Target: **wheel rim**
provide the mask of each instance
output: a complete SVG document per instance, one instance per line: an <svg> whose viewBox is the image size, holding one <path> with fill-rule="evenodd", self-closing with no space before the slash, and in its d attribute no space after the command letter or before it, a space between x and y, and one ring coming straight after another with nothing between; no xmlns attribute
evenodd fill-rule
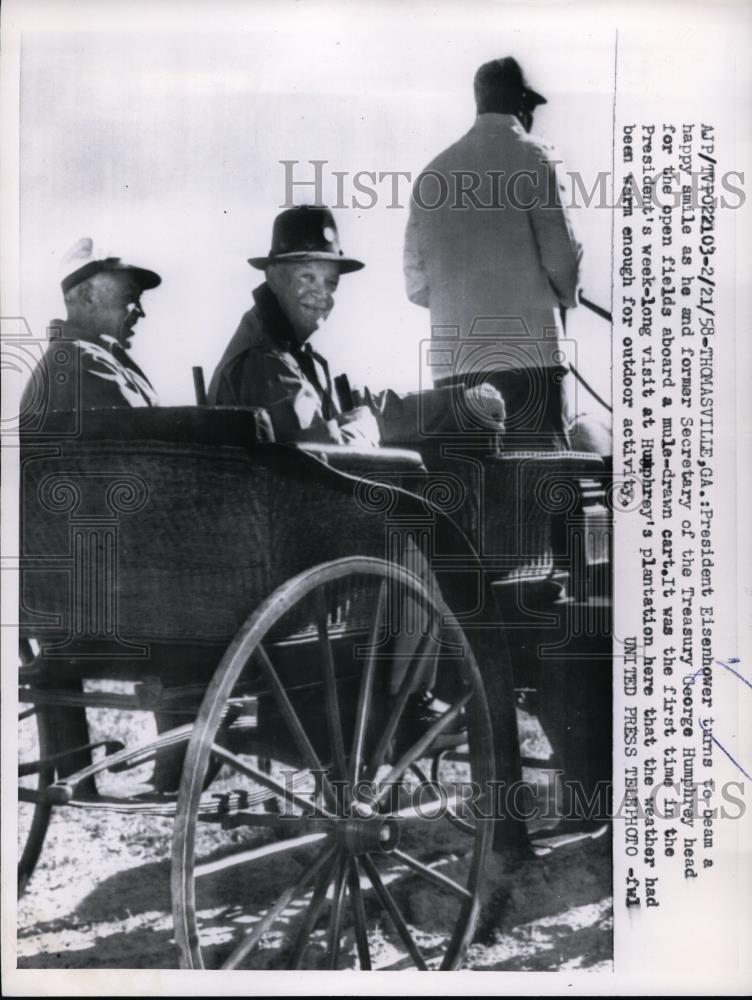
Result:
<svg viewBox="0 0 752 1000"><path fill-rule="evenodd" d="M39 859L51 817L51 807L47 804L18 802L18 829L17 848L18 854L17 891L19 896L23 893ZM46 710L22 703L19 706L19 763L31 762L43 758L52 752ZM36 774L19 780L19 787L34 789L44 787L52 782L55 773L51 767L46 767Z"/></svg>
<svg viewBox="0 0 752 1000"><path fill-rule="evenodd" d="M188 749L176 814L172 880L176 938L185 968L366 968L381 967L456 968L477 919L480 876L490 841L491 822L478 821L461 831L442 813L441 793L419 781L446 740L466 743L465 764L455 766L455 783L475 782L481 794L477 807L487 813L486 794L494 775L491 730L480 675L468 643L434 587L401 568L376 559L346 559L314 568L281 587L251 616L229 648L208 689ZM428 677L450 695L428 718L412 717L414 691ZM209 802L201 784L211 759L224 765ZM253 691L258 699L253 720Z"/></svg>

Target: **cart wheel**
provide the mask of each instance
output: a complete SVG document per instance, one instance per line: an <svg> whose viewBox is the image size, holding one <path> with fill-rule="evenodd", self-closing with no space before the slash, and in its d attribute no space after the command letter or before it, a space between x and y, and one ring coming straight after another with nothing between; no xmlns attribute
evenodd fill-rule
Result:
<svg viewBox="0 0 752 1000"><path fill-rule="evenodd" d="M476 924L480 883L492 830L488 805L493 777L493 741L482 679L468 642L434 585L377 558L349 558L318 566L285 583L253 613L227 651L207 691L189 744L178 801L173 848L172 884L175 931L183 968L457 968ZM475 787L476 822L460 831L447 817L447 795L466 795L466 787ZM440 787L424 778L440 748L466 746L462 761L444 767ZM429 686L438 696L430 714L416 712L416 692ZM209 794L201 789L211 760L224 765Z"/></svg>
<svg viewBox="0 0 752 1000"><path fill-rule="evenodd" d="M18 801L18 857L17 890L19 896L23 893L39 859L51 816L51 805L27 802ZM47 710L20 702L19 707L18 749L20 770L24 770L23 764L37 761L53 753L50 727ZM19 778L19 798L21 788L42 788L54 781L54 768L49 765L36 773ZM24 641L21 648L22 662L28 664L34 658L29 643Z"/></svg>

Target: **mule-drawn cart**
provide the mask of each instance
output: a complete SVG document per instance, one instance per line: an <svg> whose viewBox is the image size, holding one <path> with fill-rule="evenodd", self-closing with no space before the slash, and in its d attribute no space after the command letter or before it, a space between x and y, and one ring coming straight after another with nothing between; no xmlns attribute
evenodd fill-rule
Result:
<svg viewBox="0 0 752 1000"><path fill-rule="evenodd" d="M563 766L591 768L593 755L579 721L596 717L581 698L590 689L602 709L608 664L608 593L592 593L607 560L599 458L568 453L495 455L439 450L437 461L397 448L363 453L332 446L290 447L267 441L257 412L195 407L52 415L42 432L23 435L21 467L20 890L34 870L53 809L70 807L174 817L171 882L175 936L183 968L457 968L476 924L487 851L524 849L530 832L503 794L523 773L515 706L539 687L544 634L552 664L564 664L540 710L553 720L549 736ZM139 744L124 745L116 736L92 743L86 717L101 711L131 712L153 726ZM578 709L552 712L571 686L572 664L578 664ZM597 609L597 625L574 621Z"/></svg>

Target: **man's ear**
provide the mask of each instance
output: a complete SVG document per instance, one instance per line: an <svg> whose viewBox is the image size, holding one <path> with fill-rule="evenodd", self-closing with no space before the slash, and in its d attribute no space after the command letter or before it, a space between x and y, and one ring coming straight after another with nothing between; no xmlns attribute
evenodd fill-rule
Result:
<svg viewBox="0 0 752 1000"><path fill-rule="evenodd" d="M530 110L523 109L518 112L516 116L527 133L531 133L533 122L533 112Z"/></svg>
<svg viewBox="0 0 752 1000"><path fill-rule="evenodd" d="M278 288L278 284L277 280L278 276L278 269L272 264L265 269L265 275L267 283L272 291L276 292Z"/></svg>
<svg viewBox="0 0 752 1000"><path fill-rule="evenodd" d="M92 282L86 280L77 285L78 298L81 304L86 305L91 305L95 297L95 292Z"/></svg>

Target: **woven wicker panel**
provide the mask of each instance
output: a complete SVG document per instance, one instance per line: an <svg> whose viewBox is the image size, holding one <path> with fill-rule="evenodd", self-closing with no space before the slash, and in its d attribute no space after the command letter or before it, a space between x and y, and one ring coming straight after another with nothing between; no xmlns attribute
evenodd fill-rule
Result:
<svg viewBox="0 0 752 1000"><path fill-rule="evenodd" d="M68 443L57 457L25 455L22 476L22 622L60 621L53 631L66 635L132 637L144 639L228 639L269 589L268 469L255 464L240 450L154 443L141 445Z"/></svg>
<svg viewBox="0 0 752 1000"><path fill-rule="evenodd" d="M58 456L25 452L22 475L22 554L21 621L25 635L78 635L83 641L103 635L142 641L230 640L247 616L278 586L308 567L353 554L398 559L394 537L401 538L398 505L415 503L403 494L399 503L389 486L340 474L307 455L275 445L262 445L250 450L172 442L73 442L65 444ZM347 615L354 626L366 617L363 595L347 592L332 617ZM418 519L431 531L436 516L420 509Z"/></svg>

